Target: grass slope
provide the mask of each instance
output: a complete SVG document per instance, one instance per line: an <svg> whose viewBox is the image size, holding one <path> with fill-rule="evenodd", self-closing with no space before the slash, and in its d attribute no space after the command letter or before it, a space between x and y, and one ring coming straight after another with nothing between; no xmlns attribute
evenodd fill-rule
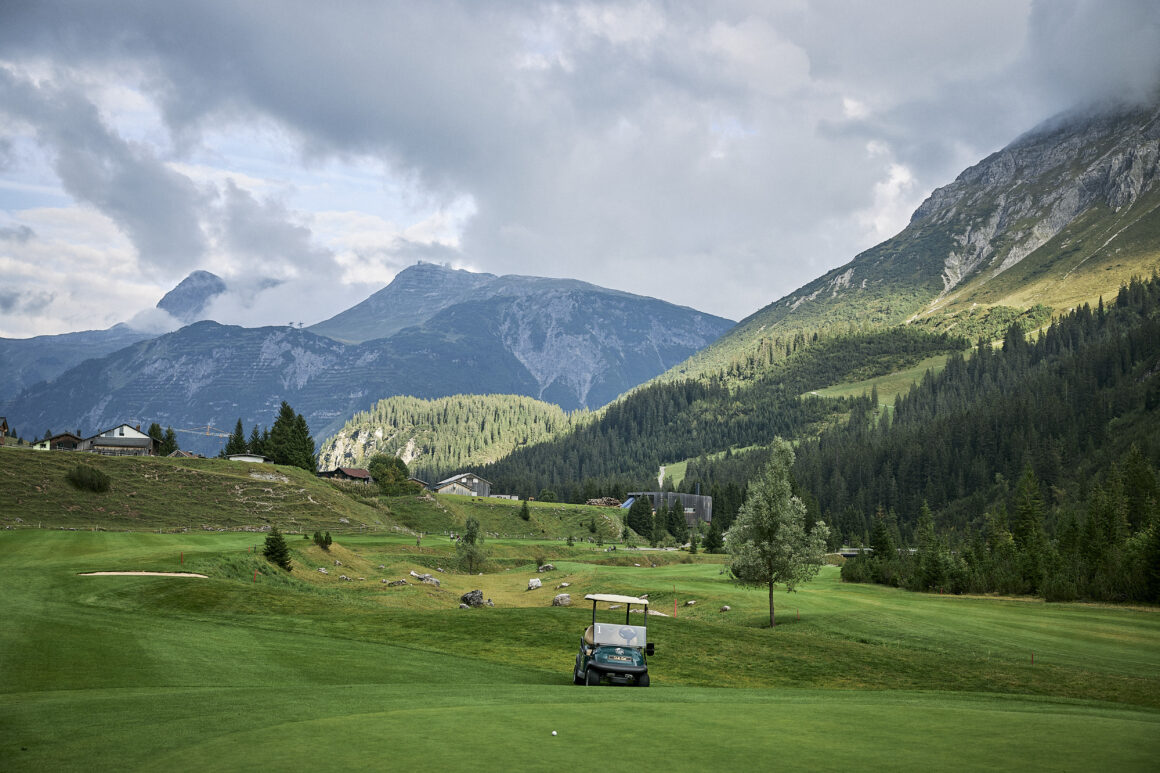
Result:
<svg viewBox="0 0 1160 773"><path fill-rule="evenodd" d="M766 594L738 588L724 579L719 559L681 563L676 553L622 553L643 566L619 566L593 547L550 545L562 555L538 592L525 590L539 543L493 541L491 548L522 564L483 576L439 575L444 585L386 588L375 573L398 577L421 558L451 554L447 540L426 540L418 554L412 540L367 535L344 538L330 555L291 539L297 569L288 576L249 553L261 537L235 533L143 534L19 530L0 532L0 615L0 770L247 770L390 769L555 770L628 755L637 770L696 770L711 767L751 768L757 758L810 769L1057 769L1098 764L1120 770L1150 770L1160 745L1160 616L1155 610L918 595L880 587L840 584L832 568L793 597L778 593L780 626L764 629ZM647 592L657 609L680 605L677 618L650 618L650 639L657 642L651 689L574 687L568 678L577 638L590 612L547 605L565 580L574 599L589 591ZM77 576L88 569L201 569L210 580ZM368 573L366 582L339 582L312 569L335 558ZM459 611L458 594L478 586L497 607Z"/></svg>

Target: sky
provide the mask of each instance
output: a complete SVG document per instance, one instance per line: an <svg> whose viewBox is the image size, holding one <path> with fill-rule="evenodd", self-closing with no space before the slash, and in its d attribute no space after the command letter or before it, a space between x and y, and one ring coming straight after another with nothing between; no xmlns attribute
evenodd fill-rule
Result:
<svg viewBox="0 0 1160 773"><path fill-rule="evenodd" d="M107 327L122 322L162 331L178 324L154 305L190 272L201 269L223 276L231 288L211 308L211 318L236 325L313 324L360 302L420 259L480 272L574 278L739 320L898 232L928 194L1039 122L1096 100L1146 100L1160 81L1160 4L1150 0L950 0L709 2L287 2L188 0L184 2L5 0L0 5L0 337L17 338Z"/></svg>

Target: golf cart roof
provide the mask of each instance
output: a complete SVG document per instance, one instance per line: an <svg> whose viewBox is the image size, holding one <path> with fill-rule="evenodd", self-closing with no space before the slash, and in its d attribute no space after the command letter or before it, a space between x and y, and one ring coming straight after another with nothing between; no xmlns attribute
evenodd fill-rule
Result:
<svg viewBox="0 0 1160 773"><path fill-rule="evenodd" d="M587 600L626 604L634 604L648 606L648 599L642 598L610 594L587 594L584 598Z"/></svg>

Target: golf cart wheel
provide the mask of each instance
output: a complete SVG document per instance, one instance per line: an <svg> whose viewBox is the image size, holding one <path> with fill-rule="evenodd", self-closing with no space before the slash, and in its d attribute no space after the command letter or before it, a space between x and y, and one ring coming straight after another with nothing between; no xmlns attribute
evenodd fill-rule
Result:
<svg viewBox="0 0 1160 773"><path fill-rule="evenodd" d="M650 683L650 679L648 673L645 673L638 676L635 683L637 687L648 687Z"/></svg>
<svg viewBox="0 0 1160 773"><path fill-rule="evenodd" d="M599 672L593 669L588 669L586 672L586 685L590 686L594 686L599 684L601 678Z"/></svg>
<svg viewBox="0 0 1160 773"><path fill-rule="evenodd" d="M575 685L581 685L585 684L585 679L579 675L577 671L574 670L573 677L573 681Z"/></svg>

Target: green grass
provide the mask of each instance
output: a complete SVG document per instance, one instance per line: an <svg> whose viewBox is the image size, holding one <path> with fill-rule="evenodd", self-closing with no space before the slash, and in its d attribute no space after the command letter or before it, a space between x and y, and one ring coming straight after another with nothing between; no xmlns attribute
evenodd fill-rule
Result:
<svg viewBox="0 0 1160 773"><path fill-rule="evenodd" d="M388 533L404 529L429 533L461 532L468 517L477 518L485 532L512 537L558 538L600 536L607 541L620 535L623 514L616 509L531 501L529 522L519 518L521 501L428 494L391 497L379 496L377 486L321 479L298 468L214 459L114 458L64 452L46 452L0 447L0 501L11 505L0 509L0 526L124 530L258 530L273 524L289 534L327 530L335 533L368 532ZM81 490L67 481L68 474L81 461L111 478L111 490L101 493ZM598 531L594 535L587 525L594 519Z"/></svg>
<svg viewBox="0 0 1160 773"><path fill-rule="evenodd" d="M494 558L507 564L479 577L439 572L442 585L388 588L380 582L453 555L449 540L368 534L343 536L329 554L302 540L290 539L296 571L282 574L251 553L262 537L244 533L153 534L27 530L0 531L0 770L381 770L560 770L609 759L644 770L750 769L761 758L797 768L1054 770L1102 765L1118 770L1150 770L1160 749L1160 611L1150 609L922 595L839 582L832 567L796 594L777 593L779 628L768 630L765 594L728 583L719 558L623 550L614 555L640 567L606 564L613 555L585 546L517 540L489 540ZM678 617L650 618L650 639L657 642L650 689L573 687L568 673L588 610L548 605L562 581L575 599L590 591L649 593L654 607ZM77 576L98 569L195 570L211 579ZM538 591L526 591L536 554L549 549L555 568ZM477 587L496 602L494 609L458 610L458 595ZM366 576L366 581L341 582L337 571Z"/></svg>
<svg viewBox="0 0 1160 773"><path fill-rule="evenodd" d="M907 393L913 384L920 382L928 370L936 374L945 368L948 355L937 355L925 359L912 367L883 376L856 382L840 384L812 391L808 394L829 398L854 397L870 393L875 386L878 390L879 405L892 407L895 399L898 395Z"/></svg>

